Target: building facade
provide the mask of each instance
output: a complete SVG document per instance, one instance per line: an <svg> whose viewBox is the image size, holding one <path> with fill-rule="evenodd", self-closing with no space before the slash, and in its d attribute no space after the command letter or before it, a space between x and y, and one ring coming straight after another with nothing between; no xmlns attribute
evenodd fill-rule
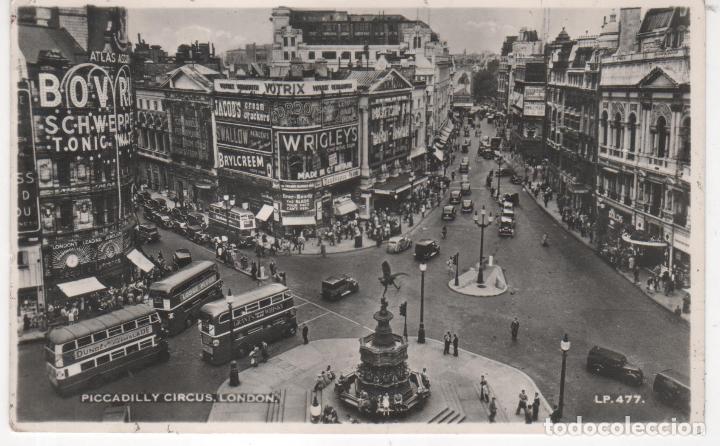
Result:
<svg viewBox="0 0 720 446"><path fill-rule="evenodd" d="M81 8L19 8L20 79L26 83L31 105L33 145L37 182L42 262L35 247L24 258L23 263L42 264L44 293L38 293L38 304L64 304L70 296L64 295L56 285L92 277L107 285L122 282L132 267L125 256L132 248L135 221L131 199L134 187L135 139L135 105L126 28L127 12L119 8L99 8L89 6ZM31 274L33 287L39 287L37 274ZM52 42L52 47L46 47L43 42Z"/></svg>
<svg viewBox="0 0 720 446"><path fill-rule="evenodd" d="M625 8L620 11L619 45L617 52L602 59L599 112L599 166L596 189L603 244L631 248L643 265L673 273L684 286L689 286L690 270L690 91L689 10L685 8L669 8L649 9L641 21L639 8Z"/></svg>

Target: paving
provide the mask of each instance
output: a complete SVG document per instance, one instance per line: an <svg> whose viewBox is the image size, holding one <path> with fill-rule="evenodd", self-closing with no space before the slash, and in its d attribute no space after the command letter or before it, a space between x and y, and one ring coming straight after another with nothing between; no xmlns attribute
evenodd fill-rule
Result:
<svg viewBox="0 0 720 446"><path fill-rule="evenodd" d="M450 289L461 294L478 297L492 297L500 295L504 293L509 289L502 268L497 265L487 265L483 271L483 282L482 286L478 285L477 280L478 272L477 267L472 267L458 276L458 286L455 285L455 280L453 277L448 283Z"/></svg>
<svg viewBox="0 0 720 446"><path fill-rule="evenodd" d="M485 357L460 349L457 357L443 354L442 342L430 339L424 344L418 344L416 338L410 337L408 344L408 365L412 370L419 371L426 366L431 382L431 396L421 410L411 412L401 421L412 423L437 423L452 424L465 422L488 423L488 404L479 399L480 376L484 375L498 406L496 422L524 423L524 416L515 414L520 389L524 389L531 399L539 390L533 381L522 371ZM217 394L243 393L248 394L278 394L279 403L250 403L216 402L211 409L207 422L310 422L309 407L317 374L329 364L337 374L353 369L360 362L358 339L342 338L317 340L294 348L271 358L267 362L240 372L240 387L230 387L228 379L219 386ZM333 405L341 422L347 422L350 416L362 422L369 421L359 416L351 407L344 405L335 397L332 384L316 394L321 405ZM545 398L540 395L539 421L548 417L551 409Z"/></svg>

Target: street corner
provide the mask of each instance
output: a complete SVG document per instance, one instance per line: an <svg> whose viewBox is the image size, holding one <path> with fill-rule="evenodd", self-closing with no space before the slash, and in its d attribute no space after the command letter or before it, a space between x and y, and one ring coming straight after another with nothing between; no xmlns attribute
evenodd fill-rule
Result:
<svg viewBox="0 0 720 446"><path fill-rule="evenodd" d="M471 268L458 276L458 285L455 284L455 278L452 278L448 283L449 288L457 293L477 297L491 297L498 296L504 293L509 289L502 268L497 265L491 265L485 267L483 271L483 283L478 285L478 273L476 268Z"/></svg>

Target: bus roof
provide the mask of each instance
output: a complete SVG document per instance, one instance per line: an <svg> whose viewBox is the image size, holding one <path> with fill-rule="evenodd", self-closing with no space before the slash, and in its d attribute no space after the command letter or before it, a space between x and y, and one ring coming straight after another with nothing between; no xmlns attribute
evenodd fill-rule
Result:
<svg viewBox="0 0 720 446"><path fill-rule="evenodd" d="M81 321L77 323L52 329L48 335L48 340L56 345L65 343L91 334L106 329L146 316L153 314L157 311L150 306L145 304L139 304L124 307L124 308L93 318Z"/></svg>
<svg viewBox="0 0 720 446"><path fill-rule="evenodd" d="M153 283L150 287L150 291L171 292L172 289L188 280L190 278L215 265L213 261L193 261L188 265L162 280Z"/></svg>
<svg viewBox="0 0 720 446"><path fill-rule="evenodd" d="M229 300L232 304L233 307L240 307L257 300L289 290L286 286L278 283L274 283L237 295L231 296ZM220 299L215 301L207 303L201 308L201 312L215 317L228 310L228 299Z"/></svg>

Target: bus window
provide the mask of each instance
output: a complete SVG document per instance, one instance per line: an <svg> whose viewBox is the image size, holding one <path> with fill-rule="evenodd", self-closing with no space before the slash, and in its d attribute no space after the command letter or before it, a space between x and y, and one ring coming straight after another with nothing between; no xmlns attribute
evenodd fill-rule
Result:
<svg viewBox="0 0 720 446"><path fill-rule="evenodd" d="M229 319L229 313L224 313L220 315L218 319L218 323L222 323L220 324L227 322Z"/></svg>
<svg viewBox="0 0 720 446"><path fill-rule="evenodd" d="M81 370L81 371L85 371L95 367L95 361L93 360L88 360L90 361L86 361L80 364Z"/></svg>
<svg viewBox="0 0 720 446"><path fill-rule="evenodd" d="M262 330L263 328L264 327L260 326L255 328L247 330L247 335L251 335L258 332Z"/></svg>
<svg viewBox="0 0 720 446"><path fill-rule="evenodd" d="M233 318L237 318L245 314L244 308L233 309Z"/></svg>
<svg viewBox="0 0 720 446"><path fill-rule="evenodd" d="M107 333L106 331L102 331L102 332L95 333L93 336L93 342L98 342L107 338Z"/></svg>
<svg viewBox="0 0 720 446"><path fill-rule="evenodd" d="M246 312L250 312L258 309L259 307L259 303L257 302L250 304L245 307Z"/></svg>
<svg viewBox="0 0 720 446"><path fill-rule="evenodd" d="M271 299L267 298L269 299L264 299L260 301L260 308L264 308L270 305L271 301Z"/></svg>
<svg viewBox="0 0 720 446"><path fill-rule="evenodd" d="M138 351L139 349L137 344L132 344L134 345L127 346L126 349L126 354L129 355L133 353Z"/></svg>
<svg viewBox="0 0 720 446"><path fill-rule="evenodd" d="M159 316L158 314L154 314L152 315L151 316L151 323L156 323L160 322Z"/></svg>
<svg viewBox="0 0 720 446"><path fill-rule="evenodd" d="M139 319L137 322L138 327L150 324L150 318L148 317L144 317L146 318Z"/></svg>
<svg viewBox="0 0 720 446"><path fill-rule="evenodd" d="M152 339L148 339L143 341L140 343L140 349L144 349L152 346L153 342Z"/></svg>
<svg viewBox="0 0 720 446"><path fill-rule="evenodd" d="M115 351L111 354L111 358L112 360L116 360L124 356L125 354L124 350L123 349Z"/></svg>
<svg viewBox="0 0 720 446"><path fill-rule="evenodd" d="M117 326L110 329L108 331L110 337L118 335L122 333L122 328L121 326Z"/></svg>
<svg viewBox="0 0 720 446"><path fill-rule="evenodd" d="M282 301L284 297L281 293L280 295L272 296L272 304L275 304Z"/></svg>
<svg viewBox="0 0 720 446"><path fill-rule="evenodd" d="M87 336L77 340L77 342L78 348L91 344L92 342L91 336Z"/></svg>
<svg viewBox="0 0 720 446"><path fill-rule="evenodd" d="M62 346L62 351L63 353L67 353L72 351L76 349L76 345L75 341L73 341L67 343Z"/></svg>
<svg viewBox="0 0 720 446"><path fill-rule="evenodd" d="M123 330L126 332L130 331L136 328L136 324L135 321L130 321L132 322L128 322L122 325Z"/></svg>
<svg viewBox="0 0 720 446"><path fill-rule="evenodd" d="M98 366L99 366L106 363L110 361L110 356L108 355L102 355L104 356L97 357L96 360Z"/></svg>

